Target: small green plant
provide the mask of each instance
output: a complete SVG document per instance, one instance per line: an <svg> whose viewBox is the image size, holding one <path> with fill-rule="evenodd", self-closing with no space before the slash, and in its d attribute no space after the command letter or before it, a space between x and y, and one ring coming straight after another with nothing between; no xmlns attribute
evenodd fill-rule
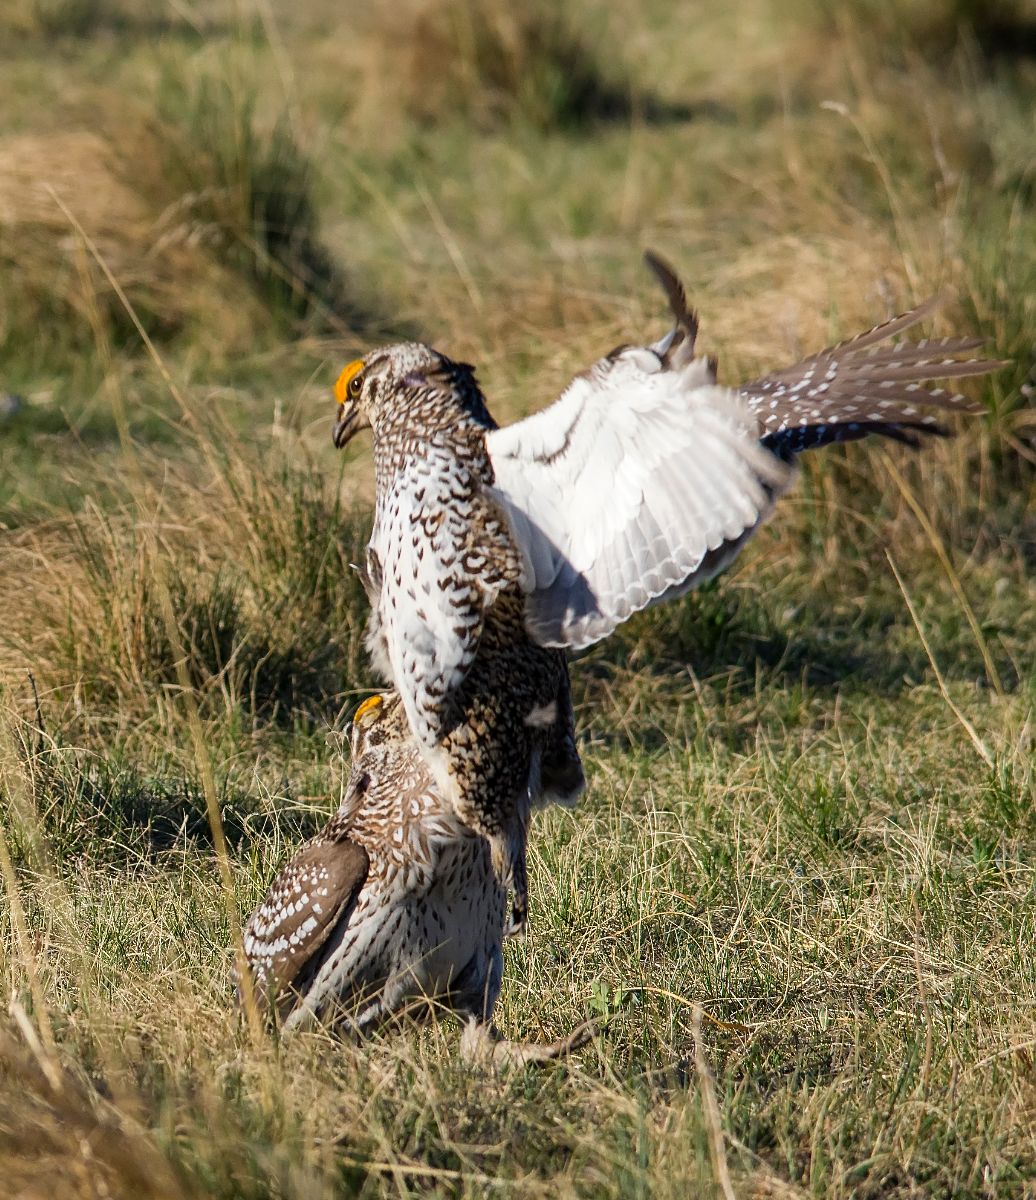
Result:
<svg viewBox="0 0 1036 1200"><path fill-rule="evenodd" d="M590 1011L603 1023L607 1023L630 1005L635 998L635 994L620 985L609 985L603 980L596 980L592 986L589 1004Z"/></svg>

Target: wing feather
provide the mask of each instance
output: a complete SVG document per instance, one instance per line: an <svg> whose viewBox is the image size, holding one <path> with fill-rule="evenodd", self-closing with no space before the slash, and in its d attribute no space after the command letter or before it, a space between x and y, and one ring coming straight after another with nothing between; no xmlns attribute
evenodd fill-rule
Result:
<svg viewBox="0 0 1036 1200"><path fill-rule="evenodd" d="M972 412L978 407L957 393L922 386L930 380L968 378L998 369L1003 363L959 356L978 350L981 340L967 337L891 342L933 313L939 298L732 392L715 386L715 364L693 357L697 319L673 270L655 254L646 259L665 289L675 321L674 331L649 347L623 347L574 380L555 404L520 423L486 435L498 496L526 565L527 628L543 644L578 649L601 639L636 610L672 599L726 568L791 481L777 461L788 462L802 449L877 433L915 445L919 435L944 433L931 411Z"/></svg>
<svg viewBox="0 0 1036 1200"><path fill-rule="evenodd" d="M946 431L928 410L952 413L978 413L983 407L959 393L923 386L931 380L974 378L1002 368L1006 362L979 358L958 359L982 347L981 338L953 337L893 343L889 341L931 315L941 302L936 296L915 309L794 364L743 385L740 390L747 406L756 415L764 442L785 459L812 448L878 434L916 446L920 444L919 435L945 435Z"/></svg>
<svg viewBox="0 0 1036 1200"><path fill-rule="evenodd" d="M370 862L366 850L347 836L339 820L333 819L325 832L304 845L273 881L267 896L244 928L244 947L261 1007L273 1001L282 1017L291 1009L297 984L310 968L322 946L343 921L347 921L368 875ZM244 997L238 980L239 1000Z"/></svg>
<svg viewBox="0 0 1036 1200"><path fill-rule="evenodd" d="M527 625L541 644L579 649L601 639L636 611L693 586L713 553L737 543L768 514L776 494L789 484L788 471L758 442L758 426L733 391L714 386L703 359L672 366L650 349L633 346L603 360L573 382L556 404L524 421L486 435L495 477L495 492L526 563Z"/></svg>

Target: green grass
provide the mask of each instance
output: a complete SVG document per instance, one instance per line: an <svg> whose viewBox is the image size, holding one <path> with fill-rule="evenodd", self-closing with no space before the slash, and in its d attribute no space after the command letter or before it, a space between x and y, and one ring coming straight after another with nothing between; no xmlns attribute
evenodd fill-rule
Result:
<svg viewBox="0 0 1036 1200"><path fill-rule="evenodd" d="M442 1L399 11L310 0L292 6L30 0L0 20L0 390L23 397L0 429L0 1176L10 1195L305 1198L351 1195L721 1196L717 1135L736 1196L1028 1196L1036 1184L1036 875L1034 350L1036 249L1031 5L848 4L751 2L731 11L581 0L507 26L504 7ZM595 356L662 327L664 304L638 260L650 245L682 267L723 377L733 382L865 326L939 288L951 297L933 332L979 333L1014 365L976 391L988 414L920 456L872 444L819 455L734 572L676 606L640 616L572 666L588 792L578 809L538 814L531 845L532 931L508 948L498 1024L510 1038L556 1038L589 1015L608 1016L606 1030L566 1067L493 1074L460 1063L450 1021L349 1046L311 1035L284 1045L255 1036L236 1018L228 975L233 923L259 900L279 862L335 808L342 772L334 732L371 682L362 647L363 601L353 571L369 520L371 469L365 446L338 457L329 446L330 386L343 360L386 338L417 335L477 364L495 414L506 420L539 407ZM232 905L228 907L209 813L217 807L226 835ZM153 343L148 352L98 257L121 285ZM50 181L93 246L42 197Z"/></svg>

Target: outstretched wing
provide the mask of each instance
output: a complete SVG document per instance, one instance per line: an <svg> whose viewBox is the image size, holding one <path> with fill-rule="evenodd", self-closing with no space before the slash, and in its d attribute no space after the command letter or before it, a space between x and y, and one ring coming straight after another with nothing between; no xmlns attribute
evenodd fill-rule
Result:
<svg viewBox="0 0 1036 1200"><path fill-rule="evenodd" d="M960 359L983 345L977 338L942 338L890 344L890 340L924 320L939 306L937 297L866 332L739 388L750 411L756 415L763 443L786 459L804 450L878 434L916 446L923 435L946 436L933 411L977 413L982 407L946 389L922 387L926 381L974 377L1008 366L1008 362L971 357Z"/></svg>
<svg viewBox="0 0 1036 1200"><path fill-rule="evenodd" d="M708 363L693 359L693 331L687 318L677 354L675 344L621 348L576 379L554 405L522 422L486 435L495 477L495 492L526 561L527 629L540 644L578 649L600 640L636 611L684 592L726 567L790 480L787 469L759 443L758 427L735 392L714 385Z"/></svg>

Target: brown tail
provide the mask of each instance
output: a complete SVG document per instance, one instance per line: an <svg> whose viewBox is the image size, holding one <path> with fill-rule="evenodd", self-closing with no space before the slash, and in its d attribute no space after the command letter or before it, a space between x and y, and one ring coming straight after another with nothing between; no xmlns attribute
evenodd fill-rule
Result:
<svg viewBox="0 0 1036 1200"><path fill-rule="evenodd" d="M1009 361L958 357L980 348L980 338L948 338L889 344L888 340L922 321L939 306L937 297L866 332L739 388L750 410L757 416L762 442L785 459L807 449L879 434L917 447L922 435L946 436L948 432L929 411L975 413L983 409L959 393L921 386L927 381L978 376L1002 369Z"/></svg>

